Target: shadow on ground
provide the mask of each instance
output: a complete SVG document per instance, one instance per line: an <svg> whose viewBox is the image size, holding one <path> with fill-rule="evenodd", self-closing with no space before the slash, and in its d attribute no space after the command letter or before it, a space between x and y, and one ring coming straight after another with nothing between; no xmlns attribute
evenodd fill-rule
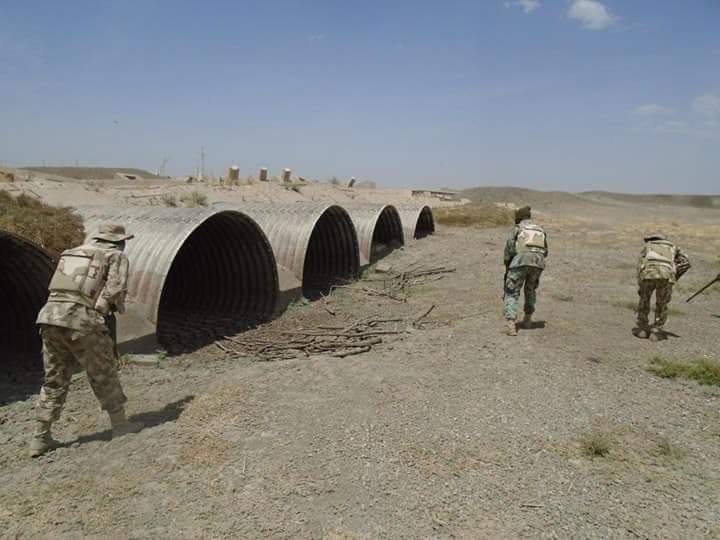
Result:
<svg viewBox="0 0 720 540"><path fill-rule="evenodd" d="M195 397L194 395L189 395L181 399L166 405L162 409L155 411L150 411L134 415L129 418L129 422L137 422L141 423L143 427L140 431L160 425L164 423L176 421L182 414L185 409ZM100 432L81 436L72 441L62 443L57 447L69 447L76 444L84 444L95 441L108 441L112 439L112 433L110 429Z"/></svg>

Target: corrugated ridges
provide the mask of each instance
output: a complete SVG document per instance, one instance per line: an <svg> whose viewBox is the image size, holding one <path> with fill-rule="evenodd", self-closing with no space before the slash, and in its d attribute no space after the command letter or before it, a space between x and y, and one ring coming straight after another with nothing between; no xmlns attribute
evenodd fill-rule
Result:
<svg viewBox="0 0 720 540"><path fill-rule="evenodd" d="M393 205L377 204L357 204L346 206L357 232L361 255L365 262L373 262L389 249L392 244L402 245L405 241L400 216L397 209Z"/></svg>
<svg viewBox="0 0 720 540"><path fill-rule="evenodd" d="M406 241L407 242L411 239L418 239L435 233L435 225L432 210L428 205L402 205L397 207L401 219Z"/></svg>
<svg viewBox="0 0 720 540"><path fill-rule="evenodd" d="M264 320L272 314L277 300L278 285L277 270L271 246L259 226L244 213L232 210L143 207L139 208L79 207L78 212L84 217L89 238L103 221L122 224L135 238L127 242L126 252L130 261L129 294L132 300L142 305L146 317L158 326L164 317L177 319L178 313L188 312L194 315L204 313L238 319Z"/></svg>
<svg viewBox="0 0 720 540"><path fill-rule="evenodd" d="M290 204L262 204L244 203L237 205L222 204L222 208L236 208L250 216L259 224L271 243L277 262L291 271L302 283L304 289L324 289L336 281L356 277L359 271L359 249L357 236L350 217L345 209L336 205L304 203Z"/></svg>
<svg viewBox="0 0 720 540"><path fill-rule="evenodd" d="M47 288L54 270L54 262L49 254L39 246L10 232L0 230L0 344L13 350L34 352L39 350L40 343L35 322L38 312L47 300L48 294Z"/></svg>

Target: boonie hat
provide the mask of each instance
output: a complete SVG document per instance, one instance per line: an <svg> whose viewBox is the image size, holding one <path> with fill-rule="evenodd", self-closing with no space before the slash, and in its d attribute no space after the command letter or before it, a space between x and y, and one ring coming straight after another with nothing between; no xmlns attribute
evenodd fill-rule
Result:
<svg viewBox="0 0 720 540"><path fill-rule="evenodd" d="M128 240L134 238L134 235L129 235L127 234L124 226L118 224L108 223L103 223L98 228L98 232L92 237L95 239L100 239L113 242L118 242Z"/></svg>

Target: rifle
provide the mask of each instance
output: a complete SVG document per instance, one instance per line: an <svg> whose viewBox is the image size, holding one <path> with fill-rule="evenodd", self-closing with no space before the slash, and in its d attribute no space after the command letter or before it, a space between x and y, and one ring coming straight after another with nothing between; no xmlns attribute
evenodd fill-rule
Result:
<svg viewBox="0 0 720 540"><path fill-rule="evenodd" d="M708 288L712 285L717 282L720 282L720 272L715 278L705 285L686 300L686 302L689 302Z"/></svg>
<svg viewBox="0 0 720 540"><path fill-rule="evenodd" d="M116 361L119 359L119 353L117 343L117 321L115 313L111 312L105 316L105 322L108 328L111 337L113 342L113 350Z"/></svg>

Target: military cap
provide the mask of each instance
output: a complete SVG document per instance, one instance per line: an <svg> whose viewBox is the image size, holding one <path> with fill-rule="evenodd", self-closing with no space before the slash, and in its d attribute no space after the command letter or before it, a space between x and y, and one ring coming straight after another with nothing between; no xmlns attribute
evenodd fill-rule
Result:
<svg viewBox="0 0 720 540"><path fill-rule="evenodd" d="M92 237L95 239L99 239L114 242L118 242L128 240L134 238L134 235L129 235L127 234L124 226L111 223L103 223L98 228L98 232Z"/></svg>
<svg viewBox="0 0 720 540"><path fill-rule="evenodd" d="M666 240L667 238L662 232L656 231L649 234L644 237L644 241L646 242L654 240Z"/></svg>
<svg viewBox="0 0 720 540"><path fill-rule="evenodd" d="M531 206L525 206L520 208L515 211L515 218L516 224L523 220L531 218Z"/></svg>

